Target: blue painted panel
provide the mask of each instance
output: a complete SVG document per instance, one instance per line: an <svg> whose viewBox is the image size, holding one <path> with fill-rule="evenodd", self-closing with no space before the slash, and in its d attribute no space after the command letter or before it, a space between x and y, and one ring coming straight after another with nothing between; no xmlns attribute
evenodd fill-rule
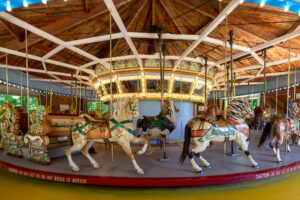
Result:
<svg viewBox="0 0 300 200"><path fill-rule="evenodd" d="M12 9L16 8L23 7L23 0L10 0L10 4ZM7 5L7 0L1 0L0 3L0 11L6 11ZM27 0L28 4L29 5L33 4L40 3L43 1L41 0ZM52 0L48 0L46 1L50 1Z"/></svg>
<svg viewBox="0 0 300 200"><path fill-rule="evenodd" d="M176 129L166 138L176 139L180 141L183 141L184 133L184 128L187 123L193 116L193 103L191 102L182 102L182 110L181 107L181 102L176 101L175 104L176 108L180 110L176 115L177 117L177 125ZM144 117L143 116L143 115L148 116L153 116L159 114L160 110L160 101L148 100L140 100L139 103L140 118ZM134 122L136 124L137 119L135 119ZM181 123L182 125L182 133L181 130Z"/></svg>

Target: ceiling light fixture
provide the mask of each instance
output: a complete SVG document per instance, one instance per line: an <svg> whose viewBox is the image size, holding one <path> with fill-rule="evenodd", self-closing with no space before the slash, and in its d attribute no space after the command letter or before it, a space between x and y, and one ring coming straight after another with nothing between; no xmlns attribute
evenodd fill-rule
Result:
<svg viewBox="0 0 300 200"><path fill-rule="evenodd" d="M8 12L11 12L12 10L11 6L10 1L7 1L7 8L6 8Z"/></svg>
<svg viewBox="0 0 300 200"><path fill-rule="evenodd" d="M289 9L289 5L285 5L284 10L286 13Z"/></svg>
<svg viewBox="0 0 300 200"><path fill-rule="evenodd" d="M28 7L28 3L27 0L23 0L23 5L26 9Z"/></svg>

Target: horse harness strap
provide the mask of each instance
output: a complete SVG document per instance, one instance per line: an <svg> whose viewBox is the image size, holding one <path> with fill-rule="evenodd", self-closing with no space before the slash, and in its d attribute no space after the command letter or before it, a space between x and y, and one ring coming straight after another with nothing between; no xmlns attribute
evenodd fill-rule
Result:
<svg viewBox="0 0 300 200"><path fill-rule="evenodd" d="M124 126L124 124L133 123L133 121L131 120L125 120L121 122L117 122L115 119L111 119L111 122L115 124L111 129L111 132L115 130L116 128L120 127L126 130L130 133L134 135L135 136L136 136L136 132L131 129Z"/></svg>
<svg viewBox="0 0 300 200"><path fill-rule="evenodd" d="M86 133L81 130L84 129L88 124L89 126L89 122L86 122L84 125L80 126L79 126L77 122L75 126L75 129L72 130L72 132L78 131L80 133L85 136L86 136Z"/></svg>

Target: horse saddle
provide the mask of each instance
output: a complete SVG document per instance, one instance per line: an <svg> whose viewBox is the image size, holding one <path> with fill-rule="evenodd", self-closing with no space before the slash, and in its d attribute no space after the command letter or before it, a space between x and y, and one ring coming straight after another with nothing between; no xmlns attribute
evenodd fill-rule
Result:
<svg viewBox="0 0 300 200"><path fill-rule="evenodd" d="M107 139L112 137L111 134L110 128L108 123L104 122L102 123L94 123L89 126L91 126L89 131L88 131L86 135L87 139Z"/></svg>
<svg viewBox="0 0 300 200"><path fill-rule="evenodd" d="M149 117L150 120L153 126L162 126L164 123L163 116L161 115L156 115L158 116Z"/></svg>

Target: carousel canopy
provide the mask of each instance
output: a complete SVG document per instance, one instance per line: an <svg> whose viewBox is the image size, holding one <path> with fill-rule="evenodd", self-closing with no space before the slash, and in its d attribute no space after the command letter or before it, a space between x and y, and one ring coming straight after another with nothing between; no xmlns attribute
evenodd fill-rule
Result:
<svg viewBox="0 0 300 200"><path fill-rule="evenodd" d="M90 90L95 90L106 100L111 99L110 92L115 99L125 96L135 95L140 98L159 99L161 90L160 73L159 36L162 40L165 71L164 83L165 97L194 101L204 101L205 69L205 57L207 57L207 91L224 89L226 78L224 63L230 64L230 43L224 41L229 40L229 32L233 31L233 66L236 86L248 85L263 85L263 71L264 61L263 50L266 49L266 77L271 78L276 76L288 74L289 60L291 72L299 65L299 18L300 2L293 0L286 1L278 0L250 0L246 1L236 0L144 0L85 0L62 0L44 1L32 0L22 1L1 1L0 8L4 12L0 12L0 67L4 69L25 71L26 62L25 43L25 30L28 30L28 53L30 78L35 82L57 82L75 87L75 81ZM112 31L110 36L110 12L112 17L111 24ZM110 60L110 43L112 51ZM75 76L71 81L71 74ZM109 86L112 81L112 90ZM61 87L67 90L66 86Z"/></svg>

